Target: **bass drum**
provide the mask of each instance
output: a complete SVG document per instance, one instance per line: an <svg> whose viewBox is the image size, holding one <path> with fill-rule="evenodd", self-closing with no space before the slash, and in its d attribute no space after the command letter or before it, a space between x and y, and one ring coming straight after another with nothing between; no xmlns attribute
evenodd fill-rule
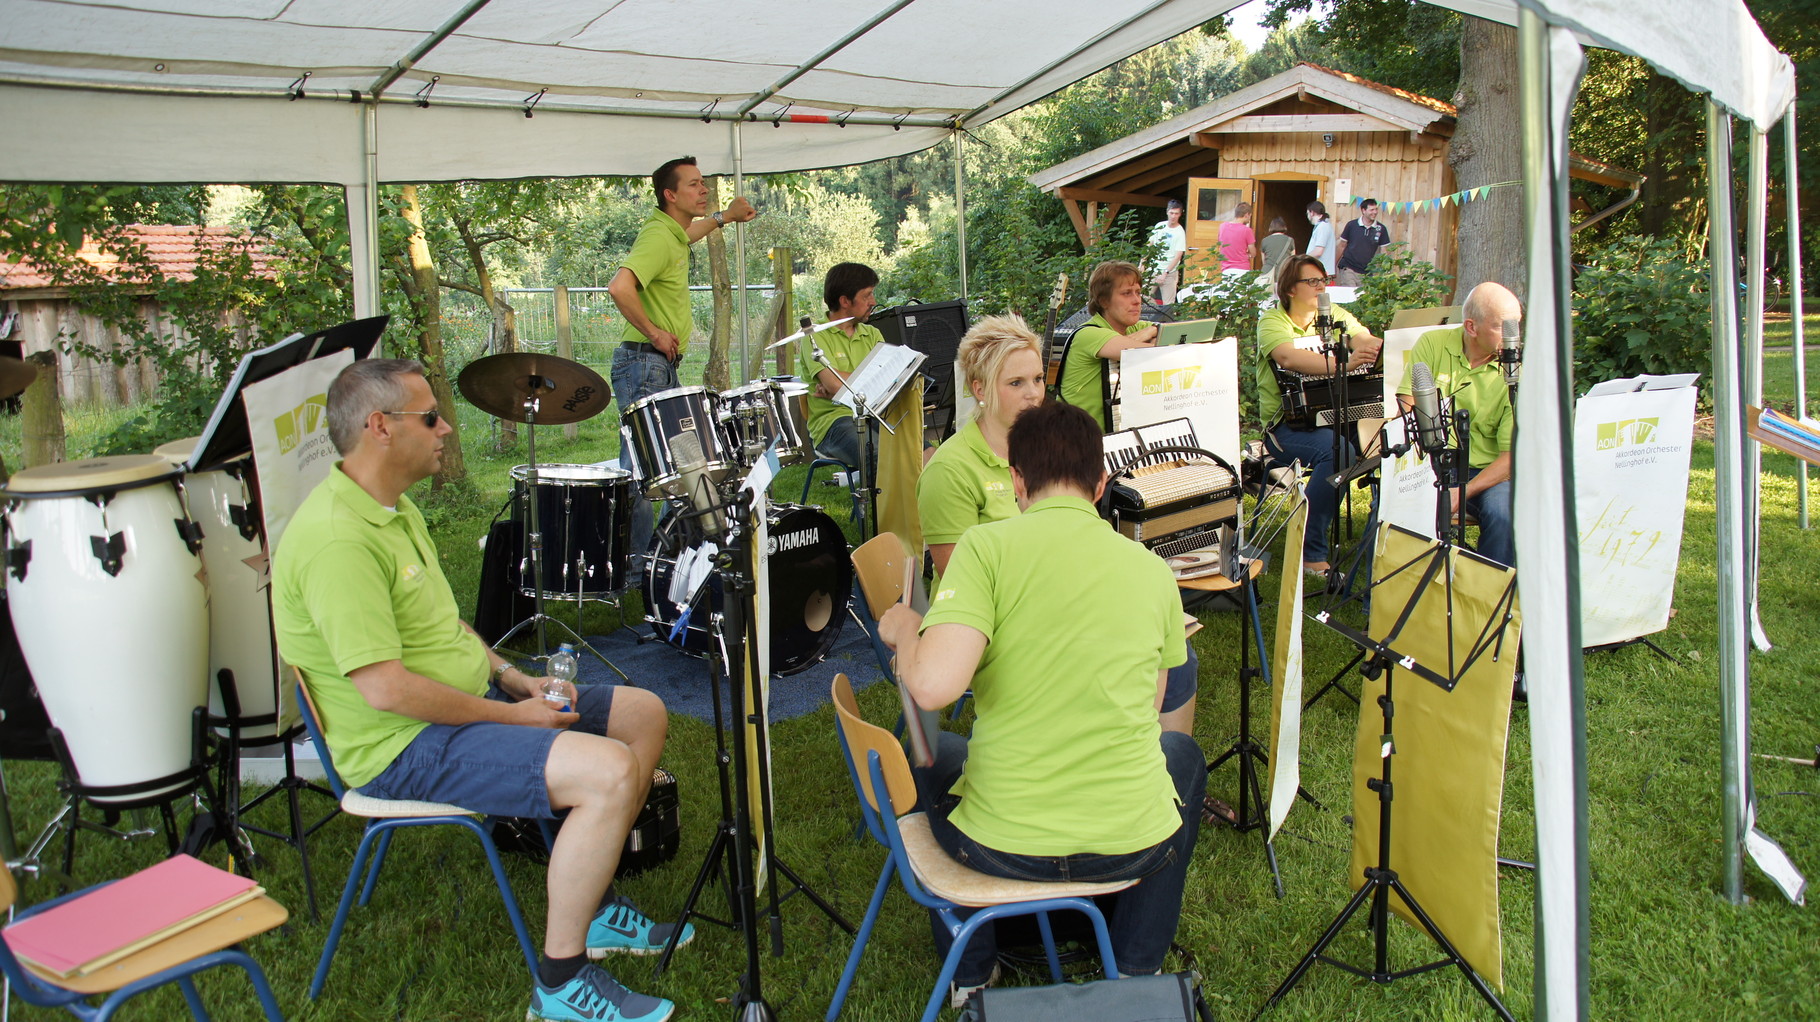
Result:
<svg viewBox="0 0 1820 1022"><path fill-rule="evenodd" d="M834 520L817 507L780 504L768 509L768 589L772 675L785 677L802 671L824 659L838 639L847 611L853 575L845 537ZM711 575L703 589L710 595L700 602L682 636L673 641L670 636L681 609L667 597L678 554L674 539L659 532L647 562L643 597L656 637L691 656L706 657L709 651L708 613L701 605L711 601L714 611L721 606L719 578Z"/></svg>

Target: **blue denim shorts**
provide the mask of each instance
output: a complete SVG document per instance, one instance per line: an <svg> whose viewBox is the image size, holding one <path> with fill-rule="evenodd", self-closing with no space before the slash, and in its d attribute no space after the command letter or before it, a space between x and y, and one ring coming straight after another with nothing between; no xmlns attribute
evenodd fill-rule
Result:
<svg viewBox="0 0 1820 1022"><path fill-rule="evenodd" d="M1170 712L1182 706L1198 693L1198 656L1190 642L1187 648L1187 659L1184 664L1168 669L1166 676L1164 697L1160 710L1164 712Z"/></svg>
<svg viewBox="0 0 1820 1022"><path fill-rule="evenodd" d="M545 772L551 746L560 732L553 729L489 722L456 725L428 724L381 774L356 790L366 795L386 799L443 802L486 815L545 818L556 816L548 795ZM615 685L578 685L578 709L581 719L569 729L600 735L606 734ZM486 696L497 701L514 701L494 684Z"/></svg>

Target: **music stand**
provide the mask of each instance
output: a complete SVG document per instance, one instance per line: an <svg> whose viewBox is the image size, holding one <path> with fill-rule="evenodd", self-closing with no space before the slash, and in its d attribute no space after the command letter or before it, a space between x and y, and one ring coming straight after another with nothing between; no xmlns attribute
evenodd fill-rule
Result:
<svg viewBox="0 0 1820 1022"><path fill-rule="evenodd" d="M860 510L859 528L862 541L877 533L876 449L874 434L867 421L874 421L885 431L895 435L897 430L885 420L884 411L927 358L926 354L909 347L891 344L876 344L861 360L851 373L845 375L842 388L832 399L853 410L861 464L857 468L860 483L854 490ZM824 351L810 333L812 361L840 377L840 371L828 363Z"/></svg>

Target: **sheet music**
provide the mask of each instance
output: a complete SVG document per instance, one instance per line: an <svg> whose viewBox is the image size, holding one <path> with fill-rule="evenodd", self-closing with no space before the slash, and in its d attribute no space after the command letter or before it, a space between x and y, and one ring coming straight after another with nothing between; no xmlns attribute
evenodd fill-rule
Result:
<svg viewBox="0 0 1820 1022"><path fill-rule="evenodd" d="M846 384L833 400L859 412L861 397L866 408L876 415L888 405L926 359L927 355L906 346L885 343L875 345L848 377Z"/></svg>

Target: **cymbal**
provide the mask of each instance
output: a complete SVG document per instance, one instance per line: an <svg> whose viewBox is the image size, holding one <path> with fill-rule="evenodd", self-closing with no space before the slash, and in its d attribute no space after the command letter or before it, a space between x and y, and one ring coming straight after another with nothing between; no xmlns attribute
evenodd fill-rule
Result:
<svg viewBox="0 0 1820 1022"><path fill-rule="evenodd" d="M811 326L780 339L766 346L765 350L771 350L782 346L793 341L801 339L811 334L821 332L851 321L853 317L843 317L843 318Z"/></svg>
<svg viewBox="0 0 1820 1022"><path fill-rule="evenodd" d="M536 422L540 424L567 424L583 421L605 410L611 398L610 386L596 371L580 363L554 355L530 352L516 352L490 355L469 364L458 377L459 392L474 406L498 418L516 422L529 422L526 401L537 398Z"/></svg>
<svg viewBox="0 0 1820 1022"><path fill-rule="evenodd" d="M0 400L8 399L21 393L37 378L37 368L22 360L9 357L0 356Z"/></svg>

